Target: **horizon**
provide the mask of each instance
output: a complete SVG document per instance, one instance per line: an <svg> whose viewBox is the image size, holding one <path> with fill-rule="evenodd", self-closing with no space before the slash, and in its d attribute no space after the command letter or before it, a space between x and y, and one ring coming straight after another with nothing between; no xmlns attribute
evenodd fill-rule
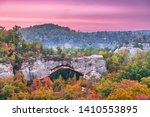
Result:
<svg viewBox="0 0 150 117"><path fill-rule="evenodd" d="M97 32L101 32L105 31L110 32L117 32L121 31L119 32L133 31L150 31L150 29L145 30L141 29L137 30L103 30L89 31L83 31L76 29L78 30L74 29L70 28L70 27L57 24L51 23L47 23L45 24L38 24L32 25L25 27L20 27L23 29L32 27L37 26L47 25L51 24L49 25L53 24L51 25L57 25L61 27L66 27L70 29L71 30L73 30L85 33L88 32L88 33Z"/></svg>
<svg viewBox="0 0 150 117"><path fill-rule="evenodd" d="M60 26L68 27L71 29L78 31L85 32L108 31L131 31L146 30L150 30L150 12L149 14L150 8L150 1L148 0L128 0L124 1L120 0L96 0L94 1L90 0L86 0L86 2L79 0L74 1L70 0L25 0L20 1L18 0L1 0L0 3L0 26L6 27L6 29L9 29L16 25L20 26L24 28L36 25L48 24L53 23L51 24L56 24Z"/></svg>

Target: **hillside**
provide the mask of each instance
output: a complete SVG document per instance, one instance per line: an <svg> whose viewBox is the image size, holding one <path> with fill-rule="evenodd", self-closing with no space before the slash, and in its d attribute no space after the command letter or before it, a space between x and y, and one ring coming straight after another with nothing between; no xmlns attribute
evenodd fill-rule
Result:
<svg viewBox="0 0 150 117"><path fill-rule="evenodd" d="M149 100L150 98L150 51L139 51L133 56L131 56L130 51L122 51L114 52L107 49L103 50L101 49L85 48L69 49L57 47L56 49L51 49L43 48L41 44L37 41L29 42L23 39L22 40L22 35L19 31L20 27L16 26L9 30L5 30L5 28L0 28L0 99L5 100L71 100L135 100ZM147 33L143 38L136 41L141 41L145 42L148 35ZM92 35L97 33L80 33L83 34L87 34ZM58 26L53 26L57 29L61 27ZM141 33L135 32L137 36ZM125 36L123 32L121 37ZM73 32L77 34L80 32ZM66 31L62 26L61 28ZM68 31L72 32L69 28ZM131 33L133 36L133 31Z"/></svg>
<svg viewBox="0 0 150 117"><path fill-rule="evenodd" d="M60 46L68 48L75 47L84 47L88 45L94 46L100 48L107 48L105 47L113 48L117 46L119 46L125 43L127 44L132 42L133 44L137 46L137 42L138 43L150 42L150 31L110 31L92 32L83 32L72 30L70 28L52 24L42 24L44 25L40 25L30 26L31 27L21 29L21 31L25 39L30 40L28 41L36 40L40 41L44 46L49 48L53 47Z"/></svg>

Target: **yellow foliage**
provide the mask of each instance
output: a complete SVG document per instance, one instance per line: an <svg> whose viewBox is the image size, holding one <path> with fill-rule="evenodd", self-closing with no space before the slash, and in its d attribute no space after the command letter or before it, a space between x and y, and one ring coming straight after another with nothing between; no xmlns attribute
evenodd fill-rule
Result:
<svg viewBox="0 0 150 117"><path fill-rule="evenodd" d="M15 51L16 47L14 44L11 44L10 46L10 50Z"/></svg>
<svg viewBox="0 0 150 117"><path fill-rule="evenodd" d="M111 82L113 81L106 79L108 80L102 81L104 82L96 83L94 86L94 88L95 92L102 96L103 99L105 99L113 90L117 83Z"/></svg>
<svg viewBox="0 0 150 117"><path fill-rule="evenodd" d="M150 89L150 77L145 77L141 79L141 83L144 84L146 84Z"/></svg>
<svg viewBox="0 0 150 117"><path fill-rule="evenodd" d="M46 89L43 87L41 87L41 88L31 92L31 99L38 100L44 100L49 99L53 99L53 90L51 89Z"/></svg>
<svg viewBox="0 0 150 117"><path fill-rule="evenodd" d="M77 84L75 85L67 85L64 89L63 91L62 89L62 94L63 98L69 100L75 98L81 97L82 93L81 87Z"/></svg>
<svg viewBox="0 0 150 117"><path fill-rule="evenodd" d="M150 97L150 91L146 85L143 85L136 81L126 80L121 81L118 85L117 84L114 90L112 92L107 98L107 99L114 100L125 100L134 99L134 97L140 94L144 94Z"/></svg>
<svg viewBox="0 0 150 117"><path fill-rule="evenodd" d="M13 100L28 100L29 98L29 93L25 92L20 92L15 94L14 95Z"/></svg>
<svg viewBox="0 0 150 117"><path fill-rule="evenodd" d="M112 59L113 63L118 64L119 62L119 58L117 56L113 55L111 59Z"/></svg>
<svg viewBox="0 0 150 117"><path fill-rule="evenodd" d="M109 100L131 100L132 98L132 91L128 89L120 88L117 89L106 98Z"/></svg>

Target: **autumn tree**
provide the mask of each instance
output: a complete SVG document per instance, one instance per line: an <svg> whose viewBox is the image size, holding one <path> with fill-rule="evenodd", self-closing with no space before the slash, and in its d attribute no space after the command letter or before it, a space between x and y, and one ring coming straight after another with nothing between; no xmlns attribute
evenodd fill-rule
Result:
<svg viewBox="0 0 150 117"><path fill-rule="evenodd" d="M13 99L15 91L14 92L15 87L9 84L6 85L2 88L1 93L2 99Z"/></svg>
<svg viewBox="0 0 150 117"><path fill-rule="evenodd" d="M115 53L109 52L110 53L106 53L104 56L104 58L106 61L107 68L109 72L117 72L124 63L126 62L127 58L125 55L119 53Z"/></svg>
<svg viewBox="0 0 150 117"><path fill-rule="evenodd" d="M143 77L141 80L142 85L143 84L145 84L149 87L147 88L150 88L150 77Z"/></svg>
<svg viewBox="0 0 150 117"><path fill-rule="evenodd" d="M64 79L63 81L60 77L58 80L57 78L54 82L53 87L52 87L54 92L59 92L63 89L64 85Z"/></svg>
<svg viewBox="0 0 150 117"><path fill-rule="evenodd" d="M9 48L7 43L3 42L1 43L2 47L2 49L6 55L7 54L9 53Z"/></svg>
<svg viewBox="0 0 150 117"><path fill-rule="evenodd" d="M35 77L31 85L30 84L30 89L31 91L36 90L42 87L42 84L39 77L37 76L35 76Z"/></svg>
<svg viewBox="0 0 150 117"><path fill-rule="evenodd" d="M139 94L137 95L132 99L137 100L148 100L149 99L148 95L144 94Z"/></svg>
<svg viewBox="0 0 150 117"><path fill-rule="evenodd" d="M75 85L66 85L66 86L62 91L62 95L63 99L68 100L72 100L74 98L81 97L82 96L82 92L81 87L77 84Z"/></svg>
<svg viewBox="0 0 150 117"><path fill-rule="evenodd" d="M101 95L104 100L114 89L116 84L117 83L110 81L112 80L108 80L107 78L107 80L99 82L95 84L94 89L97 94Z"/></svg>
<svg viewBox="0 0 150 117"><path fill-rule="evenodd" d="M31 93L30 99L37 100L49 100L53 99L53 90L51 89L47 89L44 87L40 87L40 88L33 91Z"/></svg>
<svg viewBox="0 0 150 117"><path fill-rule="evenodd" d="M139 83L140 82L129 80L123 80L115 86L114 90L112 90L112 91L107 98L107 99L114 100L125 100L134 99L140 95L143 94L141 95L146 95L148 98L150 95L150 91L147 86Z"/></svg>
<svg viewBox="0 0 150 117"><path fill-rule="evenodd" d="M50 88L52 88L53 84L54 84L51 79L47 76L47 77L44 78L42 82L43 86Z"/></svg>
<svg viewBox="0 0 150 117"><path fill-rule="evenodd" d="M99 51L99 55L104 55L108 52L105 51Z"/></svg>

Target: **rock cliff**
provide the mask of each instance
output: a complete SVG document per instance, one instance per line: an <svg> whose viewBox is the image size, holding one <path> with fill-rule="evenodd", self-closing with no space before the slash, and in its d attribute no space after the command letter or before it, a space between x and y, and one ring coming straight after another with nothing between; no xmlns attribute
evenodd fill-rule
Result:
<svg viewBox="0 0 150 117"><path fill-rule="evenodd" d="M87 77L88 75L86 74L90 74L92 72L100 75L99 76L99 77L103 74L107 72L105 62L103 59L103 56L99 55L93 55L91 56L87 56L78 58L66 59L57 60L57 59L46 60L42 59L37 60L31 65L28 64L30 63L23 63L21 71L22 71L24 75L28 80L32 80L35 76L37 76L41 78L45 78L43 77L50 75L53 71L54 69L59 67L60 66L68 66L76 71L81 73L83 74L85 78L89 78Z"/></svg>
<svg viewBox="0 0 150 117"><path fill-rule="evenodd" d="M4 78L13 76L13 68L11 64L1 64L0 62L0 78Z"/></svg>
<svg viewBox="0 0 150 117"><path fill-rule="evenodd" d="M43 59L45 58L40 58L36 60L31 62L27 61L22 63L22 66L20 70L24 75L27 80L31 80L36 76L37 76L42 79L43 78L50 75L55 69L60 67L61 66L67 66L74 70L75 71L79 72L84 75L84 78L89 79L90 74L92 74L92 76L96 76L96 80L98 78L100 78L100 76L107 72L105 62L103 58L103 56L99 55L93 55L91 56L86 56L78 58L67 59L49 58ZM13 74L12 70L12 66L10 65L0 65L0 77L2 76L6 76L11 74L11 75Z"/></svg>

